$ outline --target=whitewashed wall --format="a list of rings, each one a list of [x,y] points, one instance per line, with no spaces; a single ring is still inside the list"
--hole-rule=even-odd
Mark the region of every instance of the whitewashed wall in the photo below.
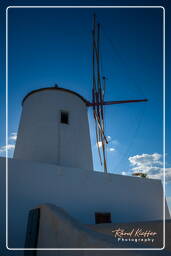
[[[27,220],[29,210],[41,204],[47,203],[51,203],[63,208],[72,216],[82,223],[89,224],[95,224],[94,212],[111,212],[113,222],[128,222],[152,220],[162,219],[162,199],[163,195],[161,182],[157,180],[145,179],[141,178],[110,174],[106,174],[98,172],[86,172],[82,169],[72,168],[68,168],[55,165],[21,160],[11,159],[9,163],[9,247],[23,247],[24,244]],[[4,186],[5,166],[5,159],[0,157],[0,182],[2,181]],[[168,208],[166,206],[166,217],[169,218]],[[5,194],[2,199],[5,200]]]
[[[87,108],[85,102],[78,96],[73,93],[54,88],[50,88],[36,92],[27,97],[24,102],[22,112],[17,138],[14,154],[14,158],[37,161],[73,167],[82,168],[89,170],[93,170],[92,155],[88,121]],[[69,124],[60,123],[60,115],[61,111],[67,111],[69,114]]]

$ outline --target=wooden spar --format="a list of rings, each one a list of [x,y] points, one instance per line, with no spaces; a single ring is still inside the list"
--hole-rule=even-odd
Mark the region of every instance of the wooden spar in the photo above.
[[[140,99],[138,100],[127,100],[113,101],[106,101],[98,103],[92,102],[94,103],[88,102],[87,101],[87,106],[89,107],[103,105],[111,105],[116,104],[131,103],[142,102],[146,102],[149,100],[147,99]]]
[[[104,106],[107,105],[117,104],[128,103],[145,102],[149,100],[145,99],[131,100],[109,101],[104,101],[105,92],[106,86],[106,78],[101,76],[101,68],[100,62],[101,64],[100,43],[100,24],[96,24],[96,17],[94,13],[93,17],[93,21],[92,42],[92,51],[93,49],[92,56],[92,100],[91,102],[87,101],[86,103],[87,107],[93,107],[93,112],[95,123],[96,140],[100,162],[104,167],[104,172],[107,173],[106,149],[106,146],[108,143],[107,139],[105,135],[104,109]],[[99,142],[101,142],[101,146],[99,146]],[[101,79],[101,78],[103,79],[103,83]]]
[[[97,88],[98,90],[98,82],[96,77],[97,73],[97,61],[96,61],[98,57],[96,42],[97,35],[96,26],[96,17],[97,16],[93,15],[93,25],[92,38],[93,52],[92,57],[92,61],[93,73],[92,71],[93,79],[92,97],[92,102],[95,103],[95,102],[97,103],[99,102],[98,97]],[[95,121],[95,124],[96,140],[97,144],[98,152],[101,165],[103,164],[99,145],[99,141],[101,141],[101,136],[102,138],[100,131],[99,133],[99,129],[97,119],[96,117],[98,112],[99,106],[95,106],[94,104],[93,108],[93,112]]]
[[[104,166],[104,171],[107,172],[107,166],[106,159],[105,146],[107,142],[108,144],[106,137],[104,133],[104,118],[103,105],[99,103],[104,102],[104,89],[102,93],[102,90],[100,68],[100,24],[96,24],[96,17],[94,14],[93,19],[93,29],[92,34],[93,54],[92,58],[93,76],[93,83],[92,94],[93,112],[95,121],[96,139],[100,161]],[[99,146],[99,142],[103,143],[101,144],[103,145]],[[102,162],[102,158],[103,156],[103,160]]]
[[[97,121],[98,127],[99,125],[100,132],[103,136],[106,143],[108,144],[107,138],[106,137],[104,133],[104,131],[101,126],[98,116],[95,114],[95,118]]]
[[[103,165],[104,163],[104,172],[107,173],[107,169],[106,154],[106,150],[105,146],[108,142],[104,133],[104,117],[103,104],[98,104],[99,102],[101,103],[104,101],[102,91],[101,83],[100,66],[100,30],[100,24],[98,24],[97,27],[97,48],[96,46],[97,52],[97,57],[96,55],[97,61],[97,79],[98,89],[97,96],[98,94],[97,109],[97,123],[99,127],[99,134],[101,139],[102,145]]]

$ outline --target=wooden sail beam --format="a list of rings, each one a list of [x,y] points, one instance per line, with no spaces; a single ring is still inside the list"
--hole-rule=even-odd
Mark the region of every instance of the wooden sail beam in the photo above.
[[[96,21],[96,16],[94,13],[93,18],[92,43],[92,94],[92,98],[91,102],[87,101],[86,102],[87,107],[92,107],[95,123],[96,140],[97,144],[98,152],[101,165],[103,165],[104,169],[104,172],[107,173],[107,161],[106,157],[107,153],[106,148],[108,141],[105,135],[105,125],[104,106],[106,105],[119,104],[125,103],[144,102],[148,100],[146,99],[132,100],[110,101],[104,101],[106,85],[106,77],[102,76],[101,78],[101,64],[100,43],[100,33],[101,29],[100,25]],[[99,142],[101,142],[101,145],[99,145]]]
[[[95,119],[97,120],[97,124],[99,128],[101,134],[104,138],[105,141],[108,145],[108,142],[106,136],[105,136],[103,128],[101,126],[99,118],[96,114],[96,112],[94,113],[95,115]]]
[[[93,15],[93,20],[92,43],[93,47],[92,62],[92,72],[93,83],[92,94],[92,103],[93,111],[95,122],[96,134],[96,138],[99,156],[101,164],[102,165],[104,166],[104,172],[107,173],[106,150],[106,145],[108,142],[105,135],[104,130],[104,108],[103,104],[99,104],[104,102],[104,96],[105,78],[103,78],[103,90],[102,87],[101,74],[100,47],[100,24],[96,24],[96,17],[97,16]],[[103,143],[101,144],[103,145],[99,146],[99,142]],[[87,106],[91,102],[87,102]]]
[[[89,102],[87,102],[87,106],[90,107],[102,105],[110,105],[117,104],[130,103],[145,102],[149,101],[147,100],[149,99],[140,99],[138,100],[127,100],[113,101],[106,101],[98,103],[94,102],[93,103]]]

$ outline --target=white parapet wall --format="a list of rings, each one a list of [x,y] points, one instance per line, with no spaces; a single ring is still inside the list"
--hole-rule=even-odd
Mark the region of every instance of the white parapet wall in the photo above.
[[[59,207],[50,204],[37,206],[39,207],[33,211],[38,210],[40,211],[39,225],[39,229],[37,235],[37,248],[137,248],[147,248],[145,247],[154,248],[163,248],[163,221],[136,222],[130,223],[112,223],[91,225],[87,225],[81,224],[72,217],[65,211]],[[130,232],[133,230],[131,237],[128,235],[123,238],[133,238],[144,238],[137,242],[132,239],[132,241],[119,241],[122,240],[118,235],[113,234],[112,231],[122,229]],[[171,229],[170,231],[171,224],[171,220],[167,220],[166,231],[167,238],[167,242],[166,246],[167,250],[171,251],[171,247],[170,243],[171,239]],[[143,232],[155,232],[156,236],[140,236],[139,232],[136,236],[136,234],[141,228]],[[151,238],[147,241],[144,241],[147,237]],[[32,225],[29,229],[33,229]],[[34,222],[33,224],[38,225]]]
[[[163,221],[136,222],[130,223],[113,223],[94,225],[87,225],[81,224],[68,214],[62,209],[53,205],[46,204],[48,205],[41,205],[32,211],[39,210],[40,214],[39,221],[37,237],[36,241],[37,245],[37,248],[119,248],[152,248],[156,249],[163,248]],[[171,251],[171,247],[170,243],[171,239],[170,232],[171,234],[171,220],[166,220],[166,249],[168,252],[168,256]],[[129,234],[124,237],[131,241],[122,241],[119,235],[114,235],[112,231],[117,229],[123,229],[130,232],[132,231],[132,235],[130,237]],[[150,232],[146,237],[136,234],[141,228],[144,232]],[[111,251],[109,255],[115,256],[122,255],[116,251]],[[127,251],[126,255],[133,255],[137,256],[137,252],[132,250],[129,254]],[[56,255],[61,255],[60,251],[54,251],[51,255],[58,256]],[[85,255],[89,256],[89,251],[82,253],[81,250],[79,256]],[[39,256],[46,255],[44,251],[39,251],[38,254]],[[29,241],[32,240],[30,236],[31,232],[29,234]],[[149,234],[155,231],[155,235]],[[37,225],[37,223],[33,222],[33,225]],[[29,227],[34,230],[33,226]],[[74,251],[70,254],[74,255]],[[165,254],[162,255],[167,255],[166,251]],[[157,252],[155,256],[159,254]]]
[[[122,222],[127,222],[161,220],[163,217],[163,191],[161,181],[136,177],[132,177],[113,174],[107,174],[93,171],[87,172],[82,169],[76,168],[72,168],[30,161],[19,160],[13,159],[9,159],[8,178],[8,246],[10,248],[20,248],[24,247],[28,214],[30,210],[41,204],[50,203],[62,208],[68,212],[72,216],[81,223],[86,224],[95,224],[95,212],[110,212],[111,214],[113,223]],[[3,193],[0,196],[3,207],[5,203],[4,185],[5,179],[5,158],[0,158],[0,184]],[[4,210],[3,213],[2,224],[4,231],[5,217]],[[166,218],[170,218],[167,204],[166,206]],[[1,208],[2,215],[2,207]]]

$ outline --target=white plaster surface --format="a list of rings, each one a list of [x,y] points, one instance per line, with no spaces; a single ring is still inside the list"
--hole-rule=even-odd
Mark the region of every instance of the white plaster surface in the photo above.
[[[32,94],[24,101],[17,138],[14,154],[14,158],[18,159],[22,159],[42,162],[72,167],[82,168],[88,170],[93,170],[92,155],[88,121],[87,108],[85,103],[81,98],[74,94],[65,91],[57,90],[44,90]],[[60,122],[60,115],[61,111],[65,111],[69,113],[69,124],[64,124]]]
[[[82,224],[81,224],[69,215],[62,209],[53,205],[39,205],[40,211],[40,220],[39,229],[38,244],[38,248],[101,248],[139,248],[162,247],[161,243],[162,225],[162,221],[144,222],[133,224],[125,223],[126,228],[130,228],[143,227],[143,229],[152,230],[158,233],[155,239],[155,243],[149,243],[119,242],[112,234],[112,224],[107,224],[110,225],[110,233],[104,233],[91,230],[89,224],[89,228]],[[142,255],[149,255],[149,251],[94,251],[93,253],[89,251],[72,251],[69,255],[80,255],[78,256],[87,255],[103,255],[103,254],[119,256],[122,255],[131,255],[135,256]],[[171,247],[169,247],[170,235],[170,229],[169,229],[171,222],[167,220],[166,227],[166,234],[168,237],[168,243],[165,251],[160,252],[156,251],[154,252],[150,251],[150,255],[169,255]],[[52,251],[49,255],[67,255],[60,251]],[[42,251],[38,251],[38,256],[46,255],[47,252]],[[96,225],[97,229],[102,230],[105,224],[100,224],[100,228]],[[117,224],[121,226],[123,224]]]
[[[8,189],[9,193],[8,197],[9,201],[9,241],[8,246],[14,248],[20,248],[24,246],[27,221],[29,210],[34,208],[41,204],[51,203],[64,209],[81,223],[88,224],[95,224],[94,212],[111,212],[113,223],[155,220],[162,219],[162,200],[163,194],[161,182],[158,180],[154,180],[110,174],[106,174],[98,172],[86,172],[82,169],[65,167],[49,164],[45,164],[37,162],[13,159],[9,159]],[[0,158],[0,180],[2,183],[0,187],[2,191],[1,198],[2,205],[4,206],[5,202],[5,158]],[[2,222],[3,229],[4,231],[5,217],[4,207],[1,206]],[[168,208],[166,206],[166,217],[169,218]]]
[[[39,229],[38,244],[37,248],[127,248],[125,247],[131,248],[140,247],[144,248],[148,247],[155,248],[163,248],[163,228],[162,221],[139,222],[133,223],[104,224],[94,225],[87,225],[81,224],[72,217],[64,210],[51,204],[43,205],[37,207],[40,209],[40,220]],[[153,237],[156,242],[140,242],[136,243],[132,242],[118,242],[118,239],[112,235],[112,230],[120,228],[119,227],[130,231],[133,229],[142,228],[143,231],[150,230],[157,233],[157,237]],[[167,223],[167,234],[170,235],[169,228],[171,223],[170,220]],[[168,242],[167,248],[171,251],[171,247]],[[105,229],[107,229],[107,233]]]

